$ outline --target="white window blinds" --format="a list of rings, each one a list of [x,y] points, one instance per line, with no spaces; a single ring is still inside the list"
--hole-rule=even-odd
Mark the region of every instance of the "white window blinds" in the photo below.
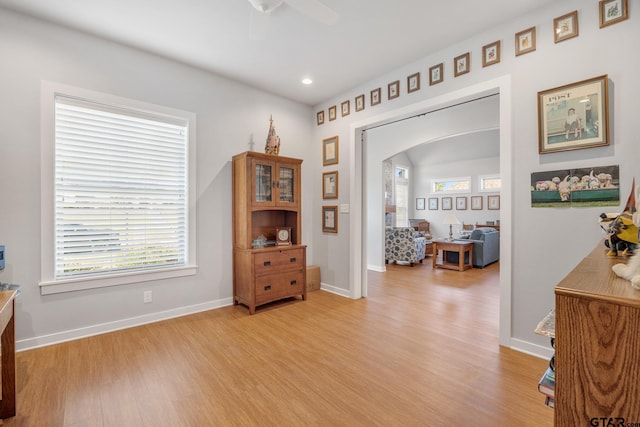
[[[188,122],[184,119],[100,104],[65,96],[57,95],[55,99],[55,267],[54,276],[58,278],[187,265],[188,174]]]

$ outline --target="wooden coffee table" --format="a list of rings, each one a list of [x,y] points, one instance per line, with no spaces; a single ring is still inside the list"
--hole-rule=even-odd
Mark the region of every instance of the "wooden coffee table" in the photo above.
[[[447,241],[442,241],[433,241],[433,268],[439,268],[463,271],[472,268],[473,242]],[[459,261],[458,263],[447,262],[447,252],[457,252]],[[438,251],[442,250],[442,258],[440,262],[438,262]],[[465,263],[465,253],[468,252],[468,263]]]

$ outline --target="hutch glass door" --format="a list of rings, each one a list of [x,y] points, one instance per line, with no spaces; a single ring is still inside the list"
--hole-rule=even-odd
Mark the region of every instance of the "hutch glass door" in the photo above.
[[[270,202],[273,200],[272,195],[272,165],[260,163],[255,163],[255,202]]]
[[[295,170],[292,168],[281,166],[279,168],[279,194],[278,203],[294,203],[295,201],[294,197],[295,193],[294,183],[295,175]]]

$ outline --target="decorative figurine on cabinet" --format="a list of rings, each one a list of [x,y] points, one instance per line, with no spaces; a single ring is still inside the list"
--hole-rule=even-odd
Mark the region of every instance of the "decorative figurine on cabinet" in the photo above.
[[[614,257],[620,255],[632,255],[635,251],[639,243],[638,226],[639,221],[637,211],[640,206],[636,206],[635,189],[635,178],[632,185],[630,194],[623,212],[619,214],[611,214],[601,213],[600,220],[601,227],[608,236],[604,243],[609,249],[607,256]]]
[[[640,290],[640,250],[636,250],[635,254],[630,258],[627,264],[620,263],[612,266],[613,272],[618,276],[631,282],[631,286],[636,290]],[[636,202],[634,191],[635,185],[635,180],[624,212],[629,214],[632,219],[632,225],[636,233],[636,245],[638,241],[638,227],[640,227],[640,185],[636,190],[638,193],[638,202]]]
[[[621,214],[608,214],[602,213],[600,216],[600,222],[601,226],[607,235],[607,237],[604,243],[609,250],[607,254],[610,257],[616,257],[620,255],[629,256],[635,252],[638,244],[638,227],[633,223],[631,213],[626,211]]]
[[[279,136],[277,136],[273,122],[272,116],[270,116],[270,125],[266,142],[265,149],[265,153],[271,155],[279,155],[280,145],[280,140]]]

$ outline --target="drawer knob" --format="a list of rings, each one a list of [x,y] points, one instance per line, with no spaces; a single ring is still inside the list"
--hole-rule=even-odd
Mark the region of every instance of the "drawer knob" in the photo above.
[[[291,280],[290,282],[290,286],[291,284],[292,286],[297,284],[297,280]]]
[[[291,257],[293,258],[290,258],[290,262],[295,263],[296,262],[296,258],[295,257]]]
[[[264,261],[264,266],[270,266],[271,264],[271,262],[269,261]]]
[[[271,290],[271,285],[266,285],[268,286],[264,286],[264,290],[266,291]]]

